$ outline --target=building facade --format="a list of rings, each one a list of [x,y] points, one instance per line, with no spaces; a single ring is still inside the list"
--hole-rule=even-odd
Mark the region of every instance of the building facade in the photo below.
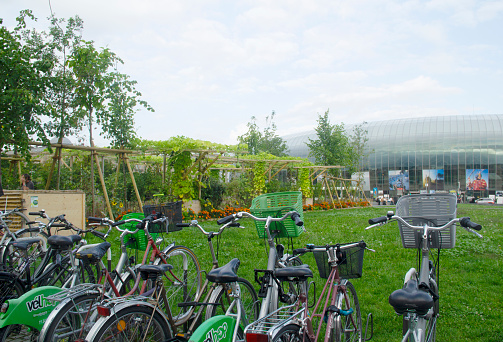
[[[392,195],[421,192],[450,192],[455,191],[469,196],[484,197],[500,193],[503,189],[503,115],[446,116],[403,119],[371,122],[362,124],[368,132],[368,140],[365,157],[361,164],[364,178],[366,182],[365,190]],[[308,138],[316,139],[316,132],[303,133],[284,137],[290,149],[290,156],[308,157],[309,151],[307,146]],[[346,131],[350,132],[353,126],[346,126]]]

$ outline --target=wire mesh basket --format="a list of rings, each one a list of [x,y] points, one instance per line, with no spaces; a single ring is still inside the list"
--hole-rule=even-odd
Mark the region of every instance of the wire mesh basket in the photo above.
[[[181,223],[183,219],[182,208],[183,201],[178,201],[176,202],[170,202],[162,204],[154,205],[144,205],[143,210],[145,217],[150,215],[161,214],[166,217],[168,217],[168,224],[167,231],[170,232],[178,231],[182,229],[181,227],[177,227],[175,223]],[[154,233],[161,233],[166,232],[166,226],[163,224],[154,224],[150,225],[149,232]]]
[[[265,218],[269,216],[276,218],[281,217],[288,212],[294,210],[300,214],[300,219],[303,220],[302,192],[298,191],[294,191],[290,192],[282,192],[266,194],[261,195],[253,199],[252,204],[250,208],[250,212],[257,217]],[[271,232],[276,231],[277,233],[276,237],[284,238],[285,237],[297,237],[304,231],[304,227],[298,227],[292,219],[287,219],[280,222],[271,222],[269,229]],[[263,238],[267,236],[265,229],[266,221],[255,221],[255,224],[259,238]]]
[[[396,214],[412,225],[421,226],[425,224],[432,226],[441,226],[445,224],[456,217],[457,205],[457,199],[455,194],[415,194],[401,197],[398,201],[396,207]],[[428,247],[436,249],[455,248],[456,228],[454,225],[442,231],[430,231],[428,238]],[[417,249],[422,247],[422,238],[423,232],[419,230],[414,230],[404,226],[402,223],[398,222],[402,243],[404,248],[413,248]]]
[[[344,279],[360,278],[362,275],[364,250],[366,249],[357,245],[353,247],[341,250],[341,254],[338,258],[337,266],[339,271],[339,276]],[[326,251],[317,251],[313,252],[318,269],[320,277],[327,280],[331,271],[331,267],[328,261],[328,255]]]

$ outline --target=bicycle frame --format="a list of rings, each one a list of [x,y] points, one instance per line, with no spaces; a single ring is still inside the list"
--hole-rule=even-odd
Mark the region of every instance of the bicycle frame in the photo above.
[[[405,319],[409,321],[409,328],[403,337],[402,342],[406,342],[411,335],[413,336],[414,340],[418,342],[423,341],[430,341],[431,336],[425,336],[427,329],[428,321],[431,321],[431,325],[434,329],[429,329],[430,333],[435,330],[437,317],[433,315],[433,308],[431,308],[429,313],[424,317],[420,316],[415,313],[408,313],[404,315]],[[418,283],[430,284],[430,261],[429,257],[430,251],[428,247],[428,232],[430,227],[425,223],[422,237],[422,241],[420,270],[418,279]],[[407,273],[404,280],[404,283],[413,278],[416,277],[416,270],[412,267]]]

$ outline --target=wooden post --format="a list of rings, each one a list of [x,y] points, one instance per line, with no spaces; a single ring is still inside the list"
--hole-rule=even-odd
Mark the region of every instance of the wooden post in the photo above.
[[[135,180],[134,175],[131,168],[128,157],[124,156],[124,159],[131,177],[132,182],[135,192],[140,208],[141,210],[143,207],[143,206]]]
[[[98,157],[96,153],[93,153],[97,167],[104,195],[107,207],[109,213],[109,217],[113,220],[114,220],[114,218],[109,199],[105,183],[104,178]]]

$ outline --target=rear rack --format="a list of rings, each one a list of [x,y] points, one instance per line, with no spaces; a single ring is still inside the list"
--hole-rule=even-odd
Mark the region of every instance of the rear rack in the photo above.
[[[300,310],[296,311],[296,304],[291,305],[282,307],[266,316],[250,324],[245,328],[244,332],[245,336],[248,334],[254,334],[269,335],[269,340],[272,340],[273,335],[275,331],[276,331],[293,320],[298,320],[300,323],[301,317],[305,310],[305,308],[301,308]]]
[[[86,283],[82,283],[68,289],[64,289],[61,291],[52,295],[46,297],[45,299],[54,302],[61,302],[66,299],[70,297],[74,297],[78,295],[86,294],[87,293],[99,291],[99,288],[103,286],[100,284]]]

